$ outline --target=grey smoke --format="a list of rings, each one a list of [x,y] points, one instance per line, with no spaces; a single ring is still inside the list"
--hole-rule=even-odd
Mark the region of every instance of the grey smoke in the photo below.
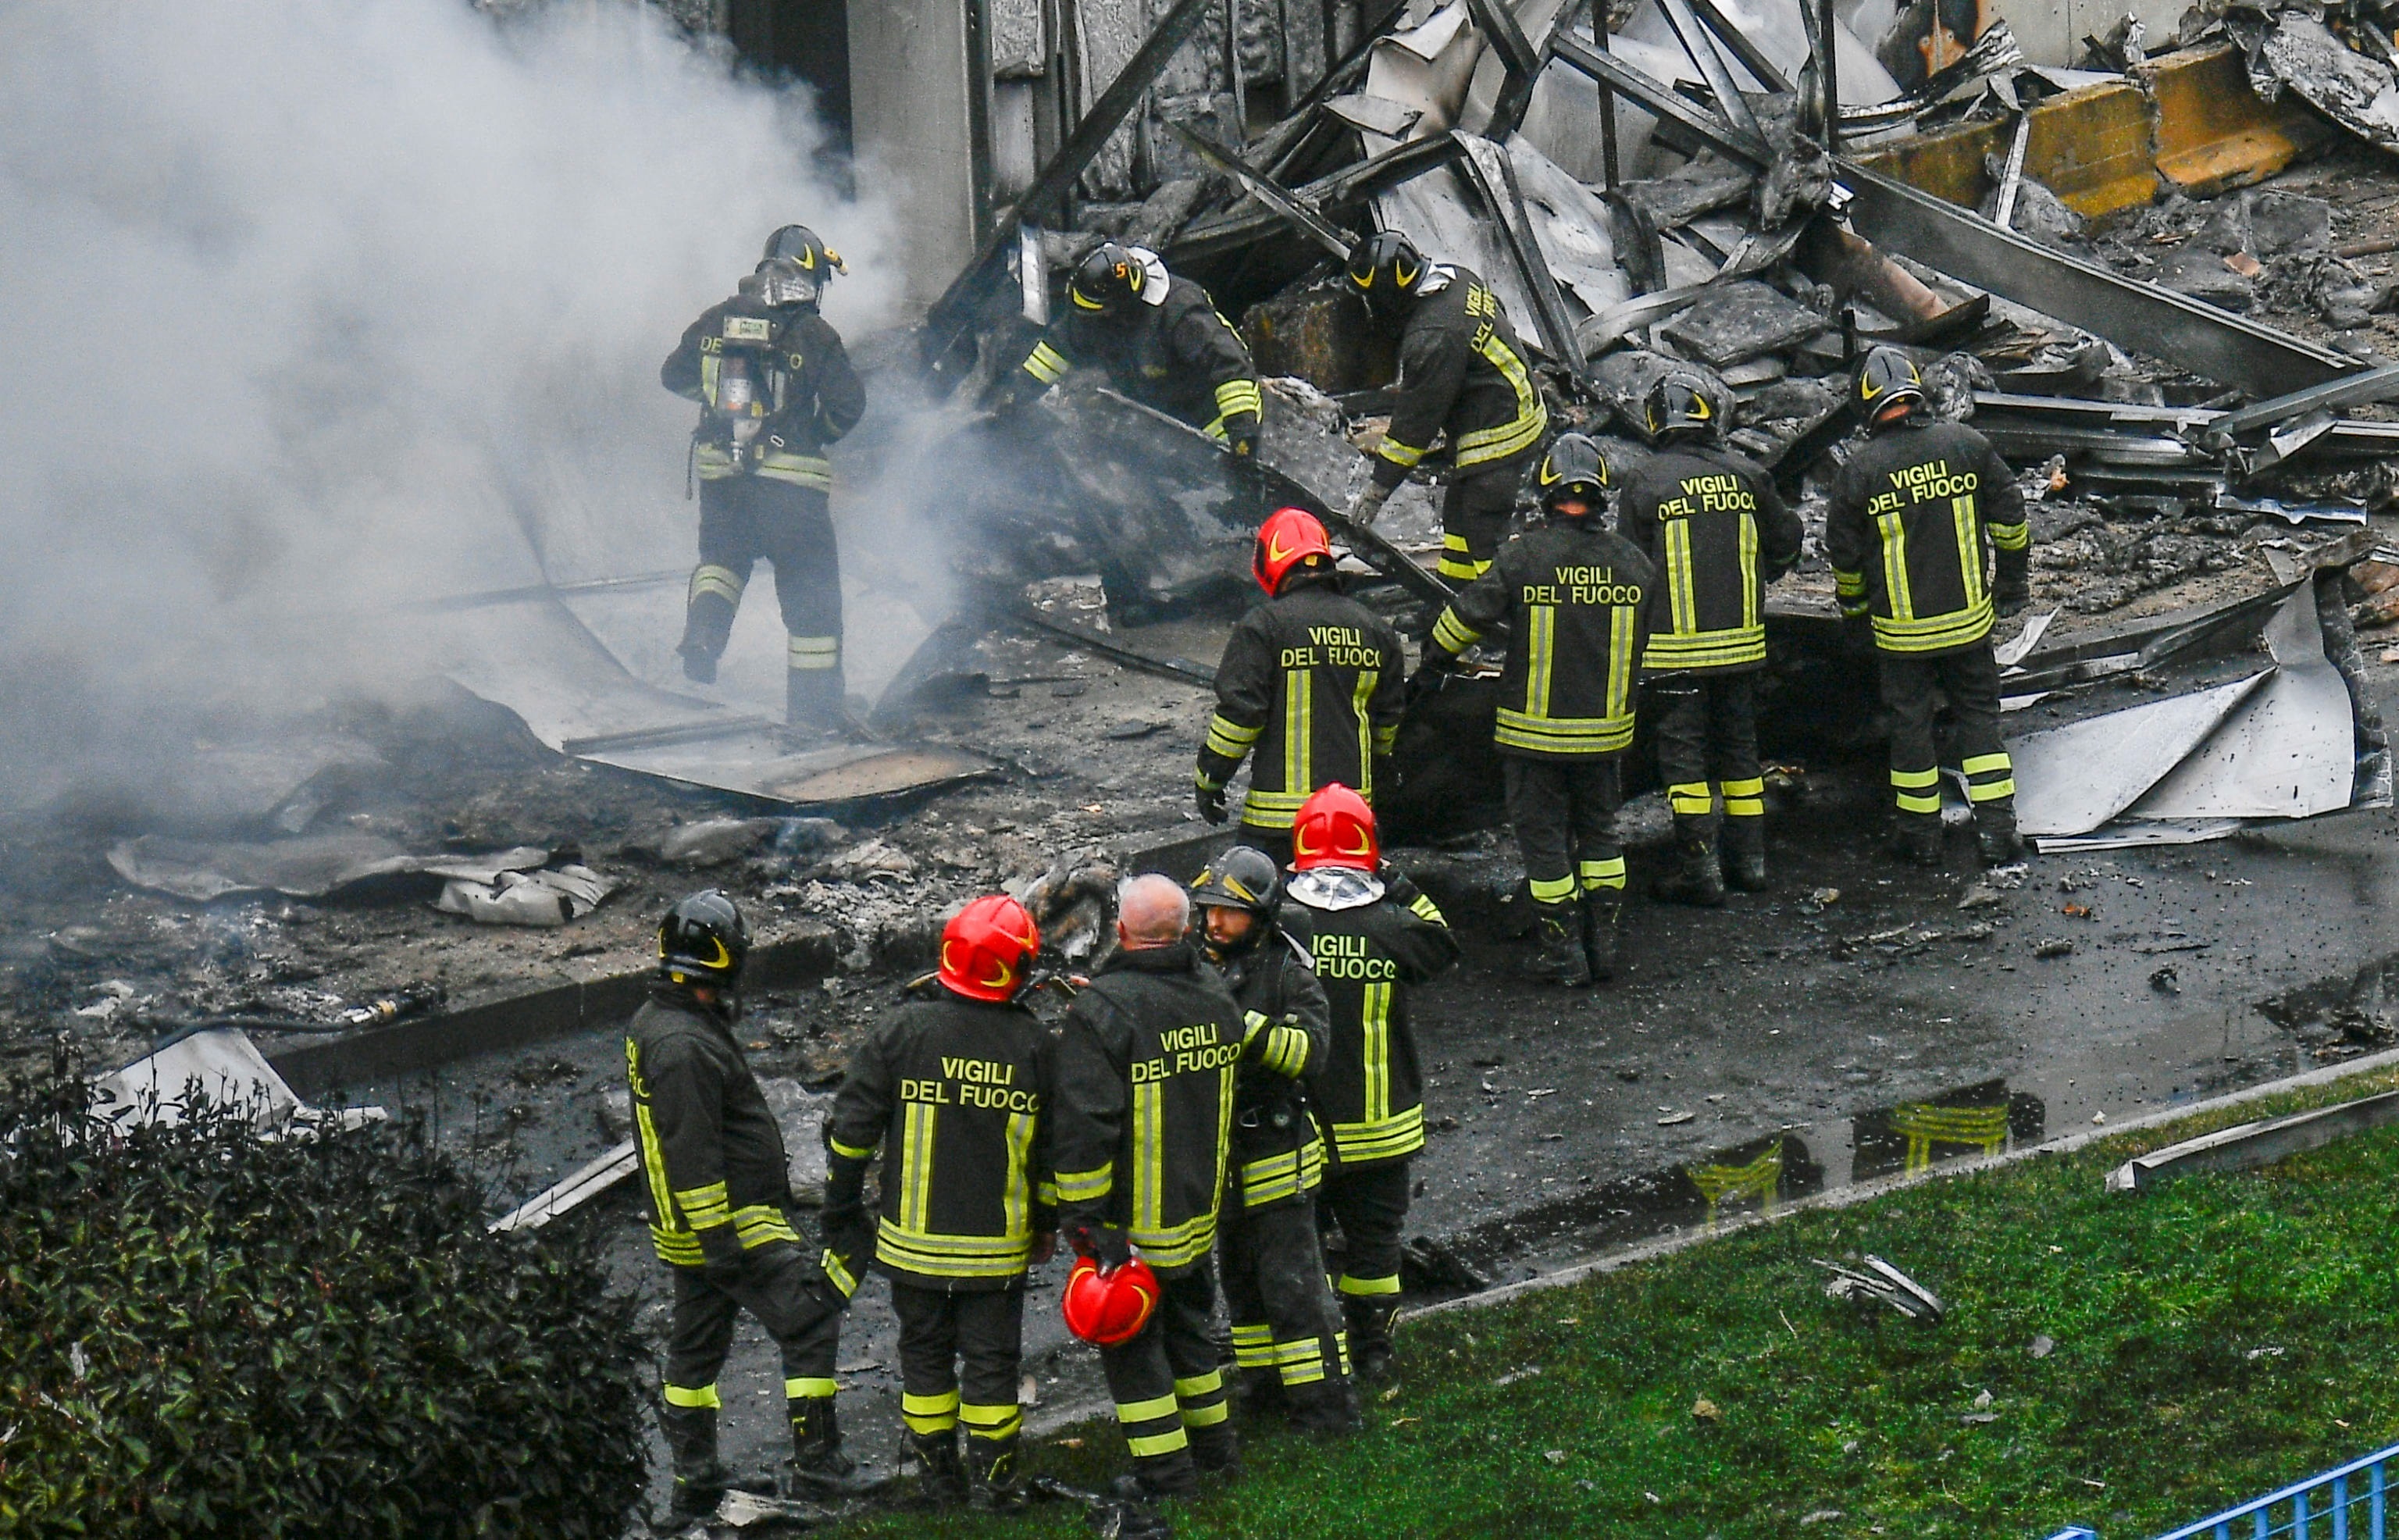
[[[566,0],[504,26],[454,0],[97,0],[0,7],[0,808],[101,754],[164,752],[160,724],[232,703],[269,711],[413,666],[393,606],[413,597],[670,567],[689,561],[694,512],[682,499],[688,407],[657,388],[656,368],[684,325],[747,272],[766,231],[793,219],[811,223],[851,260],[826,313],[852,336],[887,319],[899,293],[881,207],[837,198],[803,98],[738,82],[648,7],[625,0]]]

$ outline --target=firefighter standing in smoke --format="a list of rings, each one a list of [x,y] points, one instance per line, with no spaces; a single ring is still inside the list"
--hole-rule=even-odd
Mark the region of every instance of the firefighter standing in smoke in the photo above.
[[[1132,878],[1120,890],[1118,950],[1079,993],[1053,1038],[1052,1150],[1061,1233],[1079,1254],[1110,1272],[1125,1269],[1136,1248],[1160,1288],[1155,1310],[1132,1339],[1101,1350],[1104,1371],[1133,1462],[1128,1494],[1148,1497],[1188,1493],[1201,1471],[1227,1472],[1238,1467],[1238,1444],[1210,1325],[1214,1301],[1209,1265],[1226,1172],[1237,1065],[1243,1052],[1243,1014],[1188,936],[1188,897],[1172,879],[1153,874]]]
[[[863,414],[866,396],[837,333],[819,314],[820,296],[842,260],[804,226],[789,225],[771,236],[758,268],[734,297],[712,307],[691,325],[660,371],[665,388],[702,403],[690,453],[700,493],[699,563],[690,579],[684,634],[678,647],[688,678],[712,683],[754,562],[771,561],[787,636],[787,716],[793,725],[837,727],[843,710],[842,607],[838,550],[830,513],[831,469],[823,451],[852,429]]]
[[[1371,525],[1389,495],[1424,458],[1438,433],[1446,433],[1452,460],[1443,507],[1443,548],[1436,571],[1453,585],[1473,580],[1489,565],[1500,545],[1525,466],[1539,447],[1548,426],[1547,412],[1525,353],[1493,291],[1469,268],[1428,263],[1403,236],[1385,232],[1354,247],[1344,272],[1347,285],[1382,326],[1399,331],[1399,376],[1389,426],[1373,466],[1372,480],[1349,510],[1350,519]]]
[[[1236,1082],[1231,1163],[1219,1232],[1219,1263],[1246,1416],[1280,1410],[1308,1431],[1329,1435],[1354,1431],[1360,1425],[1356,1397],[1349,1384],[1339,1317],[1324,1277],[1313,1204],[1325,1162],[1323,1137],[1307,1103],[1306,1083],[1326,1064],[1330,1051],[1329,1004],[1315,970],[1306,911],[1282,905],[1280,871],[1271,857],[1237,844],[1217,856],[1191,886],[1203,951],[1224,976],[1244,1013],[1244,1046]]]
[[[1753,461],[1718,450],[1724,408],[1714,388],[1693,373],[1674,371],[1656,382],[1646,399],[1647,424],[1660,452],[1628,480],[1618,499],[1617,531],[1650,560],[1658,574],[1644,655],[1644,707],[1654,722],[1659,767],[1674,817],[1677,859],[1653,890],[1661,900],[1712,906],[1723,904],[1727,884],[1747,892],[1766,886],[1763,784],[1756,746],[1755,683],[1768,658],[1762,604],[1765,586],[1795,566],[1801,553],[1802,525],[1777,495],[1770,477]]]
[[[1881,696],[1891,718],[1890,771],[1896,804],[1895,855],[1923,866],[1939,861],[1941,802],[1932,721],[1940,696],[1949,701],[1983,862],[2007,865],[2025,854],[2014,816],[2012,762],[1999,736],[1999,681],[1989,636],[1995,614],[2013,615],[2028,601],[2029,530],[2013,473],[1980,433],[1964,425],[1930,418],[1917,367],[1897,349],[1876,348],[1861,366],[1856,387],[1872,436],[1839,469],[1827,510],[1825,543],[1846,623],[1870,631],[1879,661]],[[1985,540],[1989,541],[1995,577],[1986,577]]]
[[[1602,500],[1610,478],[1606,461],[1591,439],[1571,433],[1554,441],[1537,476],[1547,523],[1508,542],[1488,572],[1459,594],[1436,620],[1425,667],[1437,669],[1503,621],[1510,636],[1494,736],[1502,763],[1508,814],[1526,869],[1538,927],[1533,974],[1572,987],[1612,977],[1626,866],[1616,831],[1622,756],[1633,736],[1638,669],[1657,574],[1647,559],[1603,524]]]
[[[1359,1380],[1375,1385],[1396,1373],[1390,1327],[1400,1292],[1401,1236],[1411,1196],[1412,1156],[1424,1145],[1421,1066],[1407,1011],[1408,993],[1456,964],[1460,951],[1439,910],[1396,869],[1381,864],[1373,813],[1350,789],[1335,784],[1311,797],[1294,826],[1294,873],[1286,898],[1302,907],[1333,1020],[1333,1052],[1311,1090],[1333,1136],[1334,1159],[1321,1193],[1321,1206],[1338,1224],[1346,1243],[1338,1284],[1351,1359]]]
[[[1238,837],[1282,861],[1289,857],[1291,823],[1302,804],[1320,787],[1337,782],[1356,788],[1370,803],[1405,709],[1404,655],[1398,636],[1386,622],[1341,592],[1329,542],[1320,521],[1301,508],[1283,508],[1268,518],[1257,532],[1253,573],[1270,601],[1245,613],[1225,646],[1213,682],[1219,702],[1198,756],[1194,783],[1199,809],[1211,824],[1227,821],[1227,783],[1245,757],[1254,755]]]
[[[687,1525],[712,1515],[731,1480],[718,1458],[716,1379],[729,1351],[738,1315],[747,1309],[766,1330],[781,1350],[795,1477],[809,1486],[839,1492],[858,1487],[856,1466],[844,1452],[834,1412],[836,1334],[863,1255],[827,1250],[817,1262],[806,1255],[791,1222],[786,1154],[779,1130],[731,1029],[740,1015],[738,990],[750,944],[746,925],[733,901],[712,888],[679,900],[658,927],[658,978],[627,1031],[627,1068],[655,1249],[672,1273],[673,1309],[669,1333],[661,1421],[673,1471],[671,1521]]]
[[[1068,309],[997,388],[995,409],[1008,413],[1037,399],[1078,364],[1105,367],[1115,388],[1218,439],[1244,461],[1254,455],[1262,421],[1263,399],[1254,365],[1244,344],[1200,284],[1171,274],[1155,252],[1106,241],[1079,262],[1067,287]]]
[[[996,894],[972,900],[944,927],[936,976],[857,1050],[824,1130],[830,1156],[823,1219],[827,1236],[852,1255],[872,1251],[874,1267],[888,1277],[900,1331],[903,1419],[908,1447],[935,1505],[1013,1510],[1024,1501],[1014,1473],[1022,1418],[1017,1396],[1026,1270],[1049,1260],[1055,1232],[1045,1121],[1049,1072],[1046,1032],[1017,1001],[1040,942],[1034,922],[1016,899]],[[865,1170],[881,1153],[880,1216],[870,1230],[861,1199]],[[961,1427],[967,1453],[962,1479],[958,1445]]]

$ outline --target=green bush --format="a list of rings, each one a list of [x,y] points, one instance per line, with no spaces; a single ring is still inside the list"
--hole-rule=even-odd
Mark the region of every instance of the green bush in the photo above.
[[[238,1114],[203,1107],[184,1126],[113,1135],[84,1120],[84,1087],[71,1083],[0,1090],[0,1534],[129,1536],[618,1536],[641,1494],[646,1464],[642,1415],[649,1377],[628,1300],[608,1296],[591,1238],[488,1236],[473,1186],[413,1128],[390,1127],[308,1141],[262,1141]]]

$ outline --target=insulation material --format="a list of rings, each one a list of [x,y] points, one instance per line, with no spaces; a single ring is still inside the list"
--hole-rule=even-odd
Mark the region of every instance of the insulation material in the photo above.
[[[234,1029],[197,1033],[92,1083],[94,1114],[122,1127],[143,1125],[175,1127],[183,1121],[187,1100],[195,1088],[213,1105],[246,1108],[261,1128],[278,1127],[289,1121],[303,1104],[246,1033]]]
[[[1435,262],[1461,264],[1474,271],[1499,300],[1519,340],[1537,346],[1541,334],[1537,308],[1498,234],[1498,213],[1484,208],[1455,169],[1444,165],[1376,196],[1375,209],[1379,228],[1403,234],[1425,255]]]
[[[553,870],[499,873],[491,881],[454,879],[447,883],[434,906],[444,912],[465,914],[479,924],[504,925],[546,928],[561,926],[590,912],[618,885],[584,865],[571,865]]]
[[[109,865],[128,883],[197,902],[207,902],[229,896],[263,894],[314,899],[376,880],[413,875],[493,884],[504,873],[541,868],[549,858],[549,851],[534,845],[483,855],[413,856],[393,841],[371,833],[346,831],[264,842],[197,842],[148,835],[120,842],[108,851]]]
[[[1394,33],[1376,42],[1370,56],[1364,94],[1417,114],[1409,137],[1421,138],[1449,130],[1457,123],[1482,47],[1481,35],[1471,23],[1465,0],[1455,0],[1420,26]],[[1390,142],[1369,136],[1369,155],[1389,146]]]
[[[1569,296],[1595,316],[1631,297],[1631,285],[1617,260],[1606,211],[1599,197],[1517,134],[1506,146],[1543,261]]]
[[[1079,97],[1077,117],[1088,113],[1136,52],[1148,33],[1149,20],[1144,0],[1070,0],[1079,51]],[[1121,200],[1134,195],[1135,136],[1141,115],[1112,134],[1083,174],[1082,183],[1091,197]]]

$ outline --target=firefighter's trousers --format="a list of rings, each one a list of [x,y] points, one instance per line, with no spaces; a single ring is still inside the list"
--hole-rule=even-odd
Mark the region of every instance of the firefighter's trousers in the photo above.
[[[1507,811],[1536,903],[1557,904],[1624,888],[1627,867],[1615,824],[1620,804],[1620,753],[1595,754],[1569,760],[1501,754]]]
[[[1403,1157],[1359,1165],[1344,1165],[1329,1169],[1316,1197],[1320,1209],[1337,1223],[1346,1242],[1341,1274],[1335,1284],[1344,1299],[1396,1299],[1402,1290],[1399,1270],[1403,1233],[1410,1201],[1413,1158]]]
[[[1127,1344],[1101,1349],[1104,1372],[1137,1472],[1161,1490],[1181,1486],[1189,1480],[1192,1434],[1207,1437],[1228,1427],[1229,1407],[1211,1326],[1215,1296],[1205,1259],[1200,1263],[1161,1282],[1159,1305],[1140,1334]]]
[[[1446,484],[1442,508],[1443,543],[1436,572],[1455,587],[1472,582],[1489,567],[1504,541],[1525,464],[1520,456],[1495,466],[1478,466],[1464,475],[1453,475]]]
[[[834,1397],[838,1330],[845,1302],[819,1265],[792,1242],[775,1239],[745,1251],[738,1276],[712,1279],[702,1266],[673,1266],[672,1312],[668,1338],[664,1397],[671,1408],[718,1407],[717,1379],[729,1351],[739,1314],[745,1310],[760,1322],[780,1349],[786,1398],[793,1412]]]
[[[825,492],[752,474],[700,481],[699,561],[688,588],[685,633],[679,651],[713,659],[723,655],[737,609],[759,559],[773,566],[778,602],[787,633],[788,703],[793,722],[826,724],[837,721],[843,697],[842,644],[843,623],[838,549]]]
[[[1273,1374],[1286,1388],[1312,1385],[1344,1376],[1340,1313],[1327,1287],[1312,1198],[1305,1196],[1258,1209],[1241,1208],[1235,1194],[1220,1218],[1219,1262],[1238,1368]]]
[[[894,1280],[890,1294],[899,1324],[899,1354],[902,1376],[902,1417],[909,1433],[933,1438],[964,1426],[969,1465],[977,1471],[988,1473],[1015,1448],[1023,1423],[1018,1398],[1024,1290],[1021,1281],[1004,1290],[956,1292],[917,1288]]]
[[[1886,651],[1879,653],[1880,692],[1890,720],[1889,763],[1896,807],[1903,817],[1938,817],[1941,804],[1934,728],[1936,707],[1945,696],[1951,709],[1953,746],[1967,781],[1969,797],[1978,814],[1987,806],[2013,809],[2013,766],[1999,736],[1999,674],[1990,642],[1986,638],[1966,646],[1935,654],[1906,654]]]
[[[1721,793],[1726,819],[1763,818],[1763,779],[1756,747],[1755,671],[1735,672],[1683,672],[1651,677],[1643,686],[1643,709],[1653,714],[1658,767],[1678,830],[1714,829],[1714,801]]]

